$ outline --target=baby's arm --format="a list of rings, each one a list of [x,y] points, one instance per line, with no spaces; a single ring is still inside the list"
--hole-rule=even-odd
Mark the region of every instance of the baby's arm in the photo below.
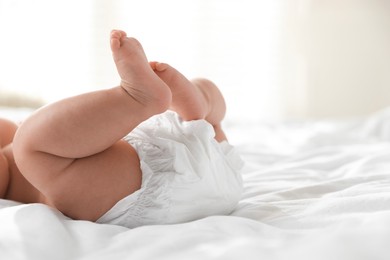
[[[8,120],[0,118],[0,198],[4,198],[5,194],[7,190],[9,180],[8,163],[8,162],[6,158],[3,154],[3,148],[5,147],[12,142],[15,133],[17,128],[16,124]]]
[[[12,142],[14,136],[17,129],[17,125],[11,121],[6,119],[0,118],[0,148],[2,148],[6,146]]]

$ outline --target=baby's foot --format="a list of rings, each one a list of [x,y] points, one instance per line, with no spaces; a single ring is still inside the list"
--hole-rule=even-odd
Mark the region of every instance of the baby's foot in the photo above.
[[[150,62],[150,65],[154,71],[168,86],[172,92],[172,101],[170,109],[176,112],[185,120],[205,119],[208,109],[208,103],[205,99],[204,95],[198,87],[194,85],[183,75],[178,71],[169,65],[164,63],[154,62]]]
[[[117,30],[113,30],[111,33],[110,43],[115,63],[119,74],[121,78],[121,87],[136,101],[150,108],[156,108],[158,113],[165,111],[169,106],[171,102],[172,94],[169,87],[155,74],[148,63],[145,53],[140,43],[134,38],[127,37],[125,32]]]

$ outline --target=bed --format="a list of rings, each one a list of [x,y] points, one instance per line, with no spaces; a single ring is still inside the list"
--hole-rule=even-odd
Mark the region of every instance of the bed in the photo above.
[[[188,223],[173,225],[147,226],[131,229],[118,226],[97,224],[86,221],[77,221],[69,219],[56,210],[42,204],[31,204],[25,205],[6,200],[0,200],[0,259],[80,259],[84,260],[113,259],[241,259],[299,259],[390,260],[390,107],[365,117],[339,120],[289,121],[275,123],[257,122],[248,123],[226,122],[226,130],[231,141],[237,148],[245,162],[243,174],[245,188],[243,196],[236,209],[228,216],[213,216]],[[0,116],[18,120],[24,118],[30,111],[2,108]]]

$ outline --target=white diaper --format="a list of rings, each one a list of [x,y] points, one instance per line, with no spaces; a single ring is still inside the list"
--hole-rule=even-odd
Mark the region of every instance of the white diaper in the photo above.
[[[243,163],[235,149],[226,142],[218,143],[214,138],[215,133],[213,128],[206,120],[184,121],[175,113],[170,110],[162,114],[157,115],[142,123],[125,138],[136,150],[141,161],[142,179],[141,189],[122,199],[96,222],[114,224],[132,228],[144,225],[182,223],[213,215],[225,215],[231,213],[236,206],[242,194],[242,178],[240,173]]]

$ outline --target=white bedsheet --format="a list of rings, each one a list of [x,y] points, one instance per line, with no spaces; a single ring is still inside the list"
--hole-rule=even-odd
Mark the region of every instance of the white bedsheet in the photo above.
[[[227,131],[231,140],[238,148],[246,162],[244,173],[245,193],[236,210],[229,216],[215,216],[184,224],[160,226],[146,226],[134,229],[129,229],[117,226],[97,224],[85,221],[75,221],[67,218],[57,211],[41,204],[24,205],[0,199],[0,259],[173,259],[281,259],[358,260],[362,259],[373,260],[390,259],[390,109],[381,111],[366,118],[344,121],[288,122],[275,124],[259,123],[245,124],[227,123]]]

